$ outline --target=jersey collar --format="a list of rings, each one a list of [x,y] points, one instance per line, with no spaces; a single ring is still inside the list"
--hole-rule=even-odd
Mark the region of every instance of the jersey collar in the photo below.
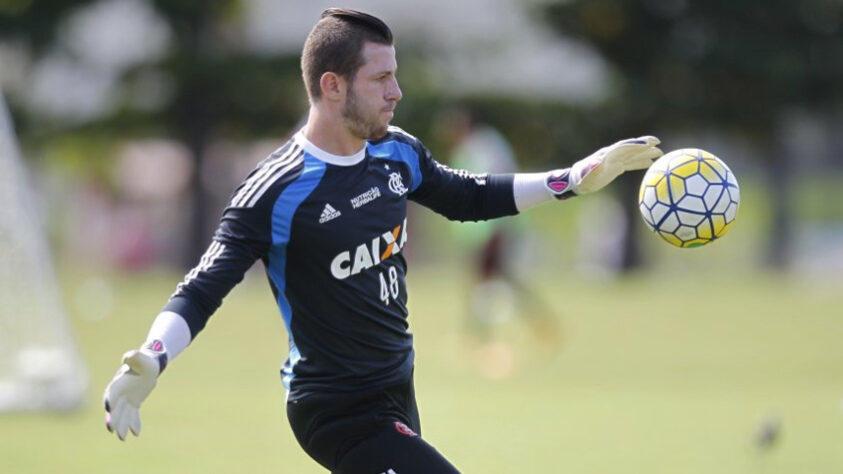
[[[358,164],[365,158],[366,150],[366,145],[359,151],[351,155],[336,155],[321,149],[308,140],[304,135],[302,129],[293,136],[297,144],[301,146],[305,152],[324,162],[334,165],[341,166],[352,166]]]

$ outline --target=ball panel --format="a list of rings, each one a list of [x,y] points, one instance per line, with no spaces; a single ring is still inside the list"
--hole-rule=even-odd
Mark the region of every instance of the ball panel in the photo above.
[[[680,224],[675,213],[669,213],[659,224],[659,229],[665,232],[672,233],[676,231]]]
[[[699,172],[699,162],[694,159],[689,162],[676,167],[671,169],[671,174],[679,177],[686,178],[696,174]]]
[[[664,178],[665,174],[664,172],[652,172],[648,171],[645,176],[642,182],[642,186],[657,186],[660,181]]]
[[[739,186],[735,177],[734,174],[727,170],[726,180],[729,184],[730,185],[735,187],[739,187]]]
[[[698,213],[706,213],[706,207],[702,199],[702,198],[690,195],[685,195],[679,202],[677,206],[683,210],[690,211]]]
[[[655,228],[655,223],[652,216],[651,212],[643,203],[639,205],[639,210],[646,224],[651,228]]]
[[[688,241],[697,238],[697,235],[695,227],[684,225],[682,225],[674,232],[677,237],[683,241]]]
[[[713,183],[722,183],[722,178],[712,167],[710,161],[705,161],[700,163],[700,173],[708,182]]]
[[[664,203],[671,203],[670,194],[668,183],[669,181],[666,179],[658,183],[655,187],[656,192],[658,201]]]
[[[669,170],[669,166],[671,158],[666,155],[664,155],[655,161],[649,168],[648,172],[666,174]]]
[[[738,187],[737,186],[731,187],[733,186],[729,186],[728,191],[729,194],[731,199],[734,203],[739,203],[740,201],[740,192]]]
[[[688,241],[684,242],[683,245],[684,248],[693,248],[702,246],[710,242],[710,240],[709,239],[697,238],[699,239],[695,239]]]
[[[652,209],[652,213],[653,223],[657,224],[661,223],[665,216],[670,210],[669,206],[661,203],[657,203]]]
[[[706,220],[697,227],[697,231],[699,238],[708,240],[712,240],[713,236],[712,227],[710,220]]]
[[[720,180],[724,179],[726,175],[726,169],[724,164],[718,159],[713,156],[709,158],[704,159],[705,163],[715,170],[718,174]]]
[[[691,213],[683,211],[677,211],[676,213],[680,222],[685,225],[697,227],[705,218],[704,214]]]
[[[700,159],[713,159],[717,160],[717,157],[711,153],[707,151],[699,149],[696,149],[697,152]]]
[[[725,217],[727,222],[731,222],[735,219],[737,211],[738,206],[737,204],[733,202],[734,203],[730,203],[725,213]]]
[[[669,170],[673,171],[684,165],[698,160],[696,154],[691,150],[678,150],[663,156],[667,157],[665,160],[668,165]]]
[[[712,215],[711,219],[712,227],[714,234],[718,236],[722,235],[723,230],[726,226],[727,222],[724,215]]]
[[[726,210],[731,202],[729,198],[728,193],[721,193],[720,198],[714,206],[710,208],[712,213],[722,214],[726,212]]]
[[[709,183],[705,180],[701,174],[695,174],[685,180],[686,193],[697,196],[703,196],[708,187]]]
[[[671,244],[675,246],[680,247],[682,246],[682,241],[674,235],[666,232],[661,232],[660,230],[659,234],[664,240]]]
[[[703,199],[707,210],[712,210],[722,195],[723,189],[723,185],[711,184],[705,192]]]
[[[641,203],[645,205],[648,209],[652,209],[657,202],[656,192],[655,188],[648,186],[642,190],[643,194],[640,200]]]
[[[734,222],[734,221],[728,223],[723,226],[718,230],[716,230],[716,235],[718,238],[721,237],[729,231],[732,226]]]
[[[686,192],[685,188],[685,184],[684,180],[676,176],[671,175],[668,180],[671,199],[667,202],[675,203],[679,201]]]

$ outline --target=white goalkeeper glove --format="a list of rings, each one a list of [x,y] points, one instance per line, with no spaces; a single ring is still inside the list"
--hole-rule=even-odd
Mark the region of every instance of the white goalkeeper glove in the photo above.
[[[656,146],[661,142],[658,138],[651,136],[643,136],[638,138],[622,140],[600,150],[574,164],[571,168],[564,169],[551,172],[546,181],[547,188],[559,199],[565,199],[573,196],[594,192],[604,187],[626,171],[642,169],[647,169],[657,157],[662,156],[663,152]]]
[[[104,393],[105,417],[106,426],[109,432],[114,432],[120,440],[125,440],[129,429],[136,436],[140,435],[141,426],[139,411],[140,406],[156,385],[157,378],[166,366],[167,356],[162,343],[156,340],[148,344],[139,350],[130,350],[123,355],[122,364],[115,376],[106,388]]]

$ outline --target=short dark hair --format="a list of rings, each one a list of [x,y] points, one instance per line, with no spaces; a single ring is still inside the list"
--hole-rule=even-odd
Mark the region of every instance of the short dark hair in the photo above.
[[[310,32],[304,44],[301,60],[303,78],[309,97],[313,100],[319,99],[321,95],[320,78],[326,72],[333,72],[349,81],[353,80],[354,74],[365,63],[362,53],[364,42],[370,42],[387,45],[393,45],[392,32],[383,21],[371,15],[359,11],[342,8],[329,8],[322,12],[320,19]]]

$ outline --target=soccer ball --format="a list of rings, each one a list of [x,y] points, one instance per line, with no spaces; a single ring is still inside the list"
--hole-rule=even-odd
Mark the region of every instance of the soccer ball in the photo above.
[[[734,175],[725,163],[712,154],[700,149],[689,148],[676,150],[666,154],[654,162],[644,176],[639,193],[639,209],[647,225],[666,241],[678,247],[699,247],[721,237],[730,229],[736,217],[740,199],[739,186]]]

